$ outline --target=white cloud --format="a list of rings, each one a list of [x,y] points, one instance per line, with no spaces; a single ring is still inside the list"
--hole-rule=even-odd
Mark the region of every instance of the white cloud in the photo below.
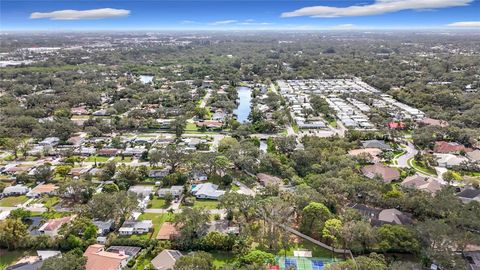
[[[222,21],[218,21],[210,23],[212,25],[220,25],[233,24],[239,22],[236,20],[224,20]]]
[[[122,9],[104,8],[99,9],[83,10],[61,10],[50,12],[42,13],[44,12],[34,12],[30,14],[30,19],[40,19],[47,18],[53,20],[79,20],[98,19],[118,17],[126,16],[130,14],[129,10]]]
[[[447,26],[454,27],[458,27],[475,28],[479,28],[480,26],[480,21],[464,21],[460,22],[456,22],[448,24]]]
[[[352,24],[339,24],[341,25],[337,25],[330,27],[333,29],[343,30],[347,30],[356,28],[356,25]]]
[[[472,0],[376,0],[373,4],[363,5],[356,5],[345,7],[319,6],[304,7],[290,12],[286,12],[282,13],[281,17],[296,17],[300,16],[321,17],[336,17],[359,16],[375,15],[400,11],[405,10],[421,10],[442,8],[460,6],[465,6],[474,1]]]

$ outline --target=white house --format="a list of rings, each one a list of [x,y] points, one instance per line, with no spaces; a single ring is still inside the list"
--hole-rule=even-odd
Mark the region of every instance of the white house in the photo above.
[[[119,230],[119,234],[121,235],[125,235],[140,234],[148,233],[149,231],[153,226],[152,220],[148,220],[136,221],[131,220],[129,221],[125,221],[122,226]]]
[[[27,187],[22,185],[14,185],[16,186],[11,186],[4,188],[3,192],[1,193],[5,196],[23,195],[28,193],[31,190]]]
[[[198,184],[194,186],[193,186],[191,191],[193,195],[195,195],[196,198],[201,199],[213,199],[217,200],[221,196],[225,194],[225,191],[221,190],[218,190],[218,185],[217,185],[210,183],[204,183],[202,184]]]
[[[183,186],[172,186],[169,188],[162,188],[157,191],[157,193],[159,197],[163,197],[168,193],[172,194],[175,197],[180,197],[183,191]]]

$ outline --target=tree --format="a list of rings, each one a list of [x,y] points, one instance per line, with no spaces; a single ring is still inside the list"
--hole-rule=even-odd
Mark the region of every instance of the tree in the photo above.
[[[205,209],[201,208],[194,208],[188,207],[183,209],[183,211],[175,216],[175,226],[180,227],[180,238],[178,241],[182,247],[187,248],[193,243],[193,241],[203,235],[205,227],[204,227],[209,220],[209,213]]]
[[[167,192],[164,196],[165,203],[167,206],[170,205],[174,198],[175,197],[171,194],[173,193]]]
[[[407,228],[403,226],[399,225],[388,225],[382,225],[377,231],[379,241],[380,239],[379,245],[380,249],[386,252],[388,251],[399,252],[408,252],[414,254],[420,250],[420,245],[418,241],[415,237],[414,233]]]
[[[387,262],[384,256],[380,254],[372,253],[368,256],[359,256],[355,258],[355,261],[349,260],[331,265],[328,270],[348,270],[352,269],[361,270],[369,270],[373,269],[378,270],[387,270],[388,268]]]
[[[262,268],[270,264],[274,264],[275,262],[275,257],[273,254],[259,250],[251,250],[251,251],[241,257],[240,257],[239,261],[240,265],[253,265],[262,266]]]
[[[341,220],[333,218],[334,219],[329,219],[326,221],[322,230],[322,237],[328,241],[329,242],[334,244],[335,246],[339,241],[340,233],[342,228],[342,224]]]
[[[322,230],[324,223],[331,215],[330,211],[324,204],[315,202],[310,202],[302,211],[302,215],[300,225],[300,230],[307,234],[314,235]]]
[[[19,219],[15,219],[7,218],[7,219],[0,221],[0,246],[5,247],[10,250],[14,250],[18,248],[22,244],[24,240],[28,235],[27,226]]]
[[[7,138],[1,141],[2,145],[2,146],[11,151],[14,156],[15,159],[19,158],[18,157],[18,152],[20,144],[20,141],[12,138]]]
[[[136,184],[139,178],[139,175],[137,171],[136,167],[123,165],[118,168],[118,170],[116,178],[116,182],[120,189],[125,190],[129,187]]]
[[[100,175],[100,180],[103,181],[110,181],[115,174],[116,172],[117,167],[115,162],[110,162],[106,163]]]
[[[106,193],[110,193],[119,192],[119,187],[114,183],[107,183],[109,184],[105,184],[102,189],[102,192]]]
[[[213,258],[211,254],[206,252],[201,251],[197,251],[181,257],[176,261],[173,269],[176,270],[210,270],[214,269],[213,260]]]
[[[171,130],[175,133],[177,140],[180,139],[185,130],[187,123],[186,117],[180,116],[176,118],[171,123]]]
[[[178,167],[182,164],[183,164],[186,159],[186,154],[175,144],[170,144],[165,147],[161,149],[162,158],[161,161],[165,164],[170,167],[170,173],[175,173]]]
[[[55,172],[65,179],[66,179],[67,176],[72,168],[72,166],[66,165],[60,165],[55,168]]]
[[[18,208],[16,209],[11,211],[8,217],[12,219],[19,219],[23,221],[27,218],[31,216],[31,211],[27,210],[26,210],[23,208]]]
[[[152,149],[148,154],[149,162],[152,167],[157,166],[158,164],[162,159],[162,152],[157,149]]]
[[[43,164],[45,165],[41,165],[36,168],[33,177],[34,175],[35,180],[39,182],[48,182],[52,179],[53,175],[53,173],[50,165],[48,164]]]
[[[73,202],[80,203],[86,203],[92,196],[95,190],[91,182],[88,182],[84,180],[72,180],[61,183],[58,192],[62,198],[70,198]]]
[[[137,198],[134,194],[123,191],[118,192],[110,193],[103,193],[95,194],[89,202],[84,206],[82,210],[83,214],[92,218],[101,220],[105,220],[112,219],[116,221],[124,220],[130,216],[132,212],[138,208],[138,202]]]
[[[87,258],[82,255],[81,253],[79,254],[73,252],[69,252],[61,256],[63,257],[51,257],[45,260],[39,270],[81,270],[85,269],[86,261],[87,263]]]

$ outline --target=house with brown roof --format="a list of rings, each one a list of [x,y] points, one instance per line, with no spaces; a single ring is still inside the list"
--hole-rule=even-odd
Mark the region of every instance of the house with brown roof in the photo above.
[[[374,208],[361,204],[353,204],[348,206],[356,210],[362,217],[370,222],[374,226],[380,226],[384,224],[394,224],[403,225],[410,224],[413,222],[410,214],[404,213],[394,208],[390,209],[382,209]]]
[[[118,149],[112,148],[104,148],[97,151],[97,154],[101,156],[111,156],[109,157],[116,156],[120,151]]]
[[[157,240],[170,240],[175,238],[179,236],[180,234],[174,223],[170,222],[164,222],[161,227],[156,237]]]
[[[362,173],[368,178],[373,179],[377,177],[380,177],[385,183],[389,183],[400,178],[400,172],[397,170],[393,168],[384,165],[380,163],[376,163],[376,164],[366,166],[362,168]]]
[[[441,183],[434,179],[429,177],[425,177],[417,174],[405,178],[403,182],[402,180],[401,186],[407,188],[412,188],[424,191],[434,195],[439,191],[441,190],[443,186]]]
[[[430,118],[424,118],[416,122],[421,125],[431,126],[448,127],[449,125],[449,123],[447,121]]]
[[[348,155],[354,157],[362,156],[363,155],[368,157],[370,162],[372,162],[376,163],[380,161],[379,155],[382,153],[382,150],[378,148],[365,148],[361,149],[355,149],[348,151]]]
[[[435,144],[434,148],[434,152],[439,153],[449,153],[453,154],[454,153],[465,152],[469,152],[473,151],[473,149],[465,147],[464,145],[454,142],[440,141],[436,141]]]
[[[195,123],[197,126],[198,127],[203,127],[215,129],[221,128],[223,125],[223,123],[219,121],[210,120],[206,120],[201,122],[200,121]]]
[[[44,195],[52,195],[58,187],[59,186],[57,186],[53,184],[43,184],[43,183],[38,185],[29,192],[27,193],[27,197],[33,198],[37,198]]]
[[[124,253],[120,253],[112,252],[105,251],[105,245],[94,244],[89,246],[84,253],[84,256],[87,257],[87,262],[84,270],[119,270],[124,268],[127,264],[128,260],[130,256],[129,256]]]
[[[283,185],[283,181],[281,178],[267,174],[263,173],[259,173],[256,175],[259,182],[264,186],[279,186]]]
[[[50,236],[54,236],[58,235],[58,231],[63,224],[65,224],[69,222],[75,218],[75,216],[66,216],[68,217],[64,217],[55,219],[51,219],[44,223],[38,230],[40,233],[45,234]]]
[[[78,106],[80,107],[75,107],[71,108],[71,114],[74,115],[86,115],[90,114],[86,108],[86,106]]]

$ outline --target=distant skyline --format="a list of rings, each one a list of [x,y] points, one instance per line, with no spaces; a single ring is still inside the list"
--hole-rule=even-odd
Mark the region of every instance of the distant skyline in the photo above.
[[[480,29],[480,0],[391,0],[361,1],[341,0],[319,1],[284,0],[237,1],[233,0],[196,0],[192,1],[182,0],[105,1],[40,0],[35,1],[25,0],[1,0],[0,5],[0,31],[15,31],[44,30],[48,31],[135,30],[347,30],[402,29]]]

